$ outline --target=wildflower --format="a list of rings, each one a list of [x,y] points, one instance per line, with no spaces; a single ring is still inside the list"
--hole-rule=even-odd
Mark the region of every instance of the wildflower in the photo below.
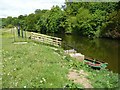
[[[14,68],[14,72],[16,69],[17,68]]]
[[[10,74],[11,73],[6,74],[9,76]]]
[[[45,82],[46,82],[46,79],[44,78],[41,79]]]
[[[15,86],[17,86],[18,82],[17,83],[16,81]]]
[[[40,83],[43,83],[42,79],[41,81],[40,79]]]
[[[23,87],[26,88],[26,86]]]

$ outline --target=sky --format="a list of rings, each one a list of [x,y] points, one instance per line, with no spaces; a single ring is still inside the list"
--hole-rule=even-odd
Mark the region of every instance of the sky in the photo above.
[[[20,15],[26,15],[27,13],[27,15],[31,13],[35,13],[33,12],[37,9],[52,9],[50,8],[54,5],[57,5],[61,7],[61,5],[64,5],[65,0],[0,0],[0,18],[6,18],[8,16],[16,17]]]

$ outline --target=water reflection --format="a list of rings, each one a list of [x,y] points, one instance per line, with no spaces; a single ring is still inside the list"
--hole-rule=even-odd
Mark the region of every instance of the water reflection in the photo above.
[[[98,59],[99,60],[104,61],[108,63],[108,69],[112,70],[114,72],[119,72],[120,74],[120,71],[118,71],[118,59],[120,59],[120,56],[118,54],[118,50],[120,50],[120,40],[115,40],[100,38],[102,39],[94,39],[92,40],[88,38],[82,37],[75,35],[62,35],[58,34],[60,35],[56,34],[58,35],[51,35],[54,36],[60,37],[64,40],[62,41],[68,44],[68,45],[73,47],[79,52],[85,55],[86,56]],[[65,45],[63,45],[61,46],[65,49],[70,49],[70,47],[65,47]]]
[[[120,56],[118,56],[118,50],[120,46],[120,41],[116,40],[104,39],[105,38],[99,39],[93,39],[93,40],[83,37],[72,35],[65,35],[63,39],[63,41],[77,49],[77,51],[85,55],[86,56],[98,59],[99,60],[104,61],[108,63],[109,63],[108,66],[108,68],[115,72],[119,72],[120,73],[118,70],[118,58],[120,58]]]

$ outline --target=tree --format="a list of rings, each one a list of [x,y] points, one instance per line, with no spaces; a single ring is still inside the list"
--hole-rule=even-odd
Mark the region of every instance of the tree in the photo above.
[[[120,10],[116,11],[115,11],[110,14],[109,15],[107,19],[108,19],[108,21],[104,26],[102,29],[102,31],[101,36],[106,37],[116,38],[120,38],[120,17],[119,19],[120,14]]]
[[[34,14],[29,14],[25,19],[26,24],[26,28],[28,31],[32,31],[37,32],[36,27],[36,22],[35,24],[36,19]]]
[[[4,19],[3,20],[3,25],[7,27],[8,26],[10,27],[14,25],[15,27],[19,22],[21,26],[21,29],[25,29],[29,31],[45,33],[49,32],[56,33],[75,33],[83,36],[94,37],[105,37],[103,36],[111,37],[115,37],[113,38],[119,37],[120,30],[119,29],[119,22],[120,22],[119,18],[120,8],[119,9],[120,2],[71,2],[71,0],[66,0],[65,4],[66,5],[62,6],[62,11],[61,8],[58,6],[54,6],[50,9],[52,10],[45,10],[37,9],[35,10],[35,14],[30,14],[27,16],[20,15],[20,16],[12,18],[13,17],[8,17]]]
[[[47,31],[50,32],[58,32],[60,21],[59,23],[59,19],[60,19],[62,15],[62,11],[59,6],[53,6],[50,11],[49,16],[47,20]]]

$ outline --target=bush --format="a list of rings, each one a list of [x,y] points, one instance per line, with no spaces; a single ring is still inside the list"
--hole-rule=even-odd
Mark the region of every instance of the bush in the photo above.
[[[11,24],[10,24],[6,27],[11,28],[15,27]]]

